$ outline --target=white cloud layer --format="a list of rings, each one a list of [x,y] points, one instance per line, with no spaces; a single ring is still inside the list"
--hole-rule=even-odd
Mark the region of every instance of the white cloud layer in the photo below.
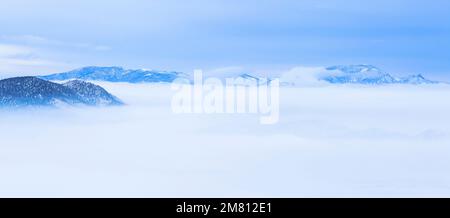
[[[450,147],[450,115],[450,104],[446,100],[450,94],[450,87],[443,85],[429,86],[333,87],[281,88],[280,122],[275,125],[260,125],[256,114],[190,115],[175,115],[171,113],[170,102],[173,93],[168,86],[143,84],[139,85],[100,83],[105,88],[125,101],[129,106],[113,108],[46,110],[30,110],[0,113],[0,175],[0,196],[62,196],[97,197],[114,196],[137,197],[333,197],[450,197]]]
[[[305,67],[299,66],[301,67],[295,67],[286,72],[282,73],[280,79],[281,83],[292,84],[298,85],[301,86],[307,86],[326,85],[327,83],[319,80],[318,77],[319,78],[321,74],[327,73],[325,68],[323,67]]]

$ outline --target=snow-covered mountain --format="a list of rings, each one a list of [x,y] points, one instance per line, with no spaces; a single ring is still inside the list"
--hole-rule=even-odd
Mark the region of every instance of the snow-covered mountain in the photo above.
[[[413,75],[405,77],[395,77],[372,65],[340,65],[324,68],[297,68],[286,73],[281,76],[281,81],[283,85],[294,85],[305,84],[305,82],[312,83],[320,83],[322,82],[334,84],[359,84],[370,85],[393,84],[433,84],[440,83],[427,79],[421,75]]]
[[[412,84],[416,85],[421,84],[436,84],[440,82],[427,79],[420,74],[403,77],[395,77],[372,65],[337,65],[339,66],[323,67],[303,67],[295,68],[281,75],[280,78],[281,85],[288,86],[292,86],[304,84],[318,84],[322,83],[341,84],[359,84],[370,85],[393,84]],[[236,85],[266,84],[276,78],[263,78],[250,73],[235,73],[235,75],[229,75],[226,78],[232,78]],[[225,82],[225,78],[220,77],[219,78]]]
[[[91,105],[119,105],[123,104],[121,100],[109,93],[104,89],[100,86],[87,82],[79,80],[74,80],[61,84],[64,86],[76,92],[83,100],[86,104]]]
[[[409,84],[428,84],[437,83],[437,82],[426,79],[421,75],[415,75],[409,76],[402,78],[396,78],[374,66],[370,65],[349,65],[347,66],[342,65],[338,66],[334,66],[326,68],[327,71],[329,71],[329,75],[326,75],[318,79],[326,81],[330,83],[340,84],[345,83],[368,84],[390,84],[394,83]]]
[[[407,77],[405,77],[398,79],[399,84],[400,83],[409,84],[435,84],[439,83],[439,82],[426,79],[425,77],[420,74],[416,75],[412,75]]]
[[[149,83],[169,83],[180,77],[187,78],[185,74],[177,72],[146,70],[141,69],[135,70],[125,69],[121,67],[97,67],[93,66],[91,67],[86,67],[67,72],[48,75],[46,76],[40,76],[39,78],[47,80],[61,81],[74,79],[87,80],[100,81],[117,82],[140,83],[146,82]]]
[[[370,85],[393,84],[434,84],[438,82],[427,79],[421,75],[413,75],[405,77],[395,77],[372,65],[338,65],[338,66],[310,68],[296,68],[283,74],[280,79],[282,85],[294,85],[316,83],[321,82],[335,84],[361,84]],[[86,80],[116,82],[141,83],[171,83],[176,79],[180,78],[192,81],[192,76],[183,73],[171,71],[137,70],[131,70],[120,67],[86,67],[63,73],[41,76],[39,78],[52,81],[62,81],[75,79]],[[220,75],[217,74],[212,77],[218,78],[225,83],[227,79],[232,78],[235,85],[266,84],[274,78],[262,78],[250,73],[235,73],[231,75],[226,74]]]
[[[72,81],[62,84],[54,83],[34,77],[16,77],[14,78],[0,80],[0,106],[12,107],[31,106],[46,106],[69,105],[89,105],[93,106],[102,105],[119,105],[123,104],[119,99],[110,94],[101,87],[90,83],[79,81]]]
[[[369,65],[352,65],[348,66],[334,66],[326,68],[330,75],[324,75],[321,77],[319,77],[319,80],[328,81],[326,82],[337,84],[346,83],[369,84],[378,84],[395,83],[396,79],[390,75],[381,71],[381,70],[376,67]]]

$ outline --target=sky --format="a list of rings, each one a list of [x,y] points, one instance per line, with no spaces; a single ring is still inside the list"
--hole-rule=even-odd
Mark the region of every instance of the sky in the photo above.
[[[274,72],[286,70],[298,66],[327,66],[339,64],[373,64],[395,75],[421,73],[433,78],[450,78],[450,2],[445,0],[414,1],[408,0],[384,0],[363,2],[356,0],[212,0],[129,0],[125,1],[87,0],[69,1],[43,0],[39,1],[25,0],[1,0],[0,9],[0,74],[44,74],[64,71],[85,66],[122,66],[128,68],[138,68],[182,71],[187,72],[196,69],[234,69],[238,67],[245,70]]]

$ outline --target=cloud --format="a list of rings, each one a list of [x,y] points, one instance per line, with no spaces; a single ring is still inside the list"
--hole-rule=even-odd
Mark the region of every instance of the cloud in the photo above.
[[[329,85],[329,84],[319,79],[324,75],[329,75],[331,71],[327,71],[325,67],[319,66],[314,67],[300,66],[294,67],[286,71],[282,71],[277,73],[269,71],[259,72],[255,72],[244,67],[240,66],[229,66],[207,70],[203,70],[203,77],[213,77],[222,79],[236,77],[246,73],[264,78],[279,78],[281,83],[286,85],[303,86],[320,86]]]
[[[245,69],[243,67],[239,66],[229,66],[227,67],[223,67],[204,71],[205,76],[211,76],[221,78],[227,78],[241,75],[241,74],[245,73]]]
[[[107,46],[96,46],[95,45],[94,50],[99,51],[108,51],[112,49],[111,47]]]
[[[85,54],[88,52],[95,52],[93,53],[110,51],[112,49],[110,46],[79,42],[62,41],[48,38],[36,35],[2,35],[0,38],[0,78],[3,78],[11,76],[34,75],[38,74],[59,72],[74,67],[71,63],[74,59],[63,59],[68,55],[80,53]]]
[[[6,44],[0,44],[0,58],[7,58],[24,57],[32,55],[33,51],[33,49],[29,47],[16,45]]]
[[[448,179],[450,152],[450,116],[446,116],[450,108],[450,102],[446,100],[450,91],[449,87],[350,87],[339,86],[295,88],[282,87],[280,93],[281,120],[277,125],[260,126],[257,114],[214,114],[176,115],[171,113],[170,100],[174,93],[168,85],[114,83],[100,82],[101,86],[127,103],[125,107],[44,109],[5,111],[0,111],[1,156],[0,173],[0,195],[15,197],[173,197],[217,196],[342,197],[410,197],[427,195],[436,196],[449,196]],[[307,74],[308,68],[298,71]]]
[[[30,46],[11,44],[0,44],[0,78],[22,75],[32,75],[40,73],[43,71],[50,71],[63,68],[65,64],[61,62],[49,59],[41,56],[42,52],[38,49]]]
[[[281,74],[281,78],[280,79],[281,83],[293,84],[302,86],[321,85],[326,84],[318,79],[321,74],[326,73],[326,69],[323,67],[295,67]]]
[[[2,36],[1,38],[4,40],[19,41],[27,43],[36,44],[49,44],[53,43],[53,42],[45,38],[33,35],[18,35],[14,36]]]
[[[57,47],[62,47],[82,49],[86,49],[96,51],[108,51],[112,49],[110,46],[102,45],[98,45],[90,43],[80,42],[73,42],[57,40],[35,35],[2,35],[0,39],[11,42],[23,44],[36,46]]]

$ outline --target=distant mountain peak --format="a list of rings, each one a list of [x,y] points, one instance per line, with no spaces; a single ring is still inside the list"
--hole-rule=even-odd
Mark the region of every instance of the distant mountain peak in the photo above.
[[[381,73],[383,72],[377,67],[372,65],[364,64],[359,64],[357,65],[339,65],[328,67],[326,69],[331,71],[334,70],[339,70],[348,73],[356,73],[369,72],[369,71]]]
[[[418,74],[416,75],[411,75],[400,79],[401,84],[402,83],[415,84],[435,84],[439,83],[439,82],[426,79],[422,74]]]

